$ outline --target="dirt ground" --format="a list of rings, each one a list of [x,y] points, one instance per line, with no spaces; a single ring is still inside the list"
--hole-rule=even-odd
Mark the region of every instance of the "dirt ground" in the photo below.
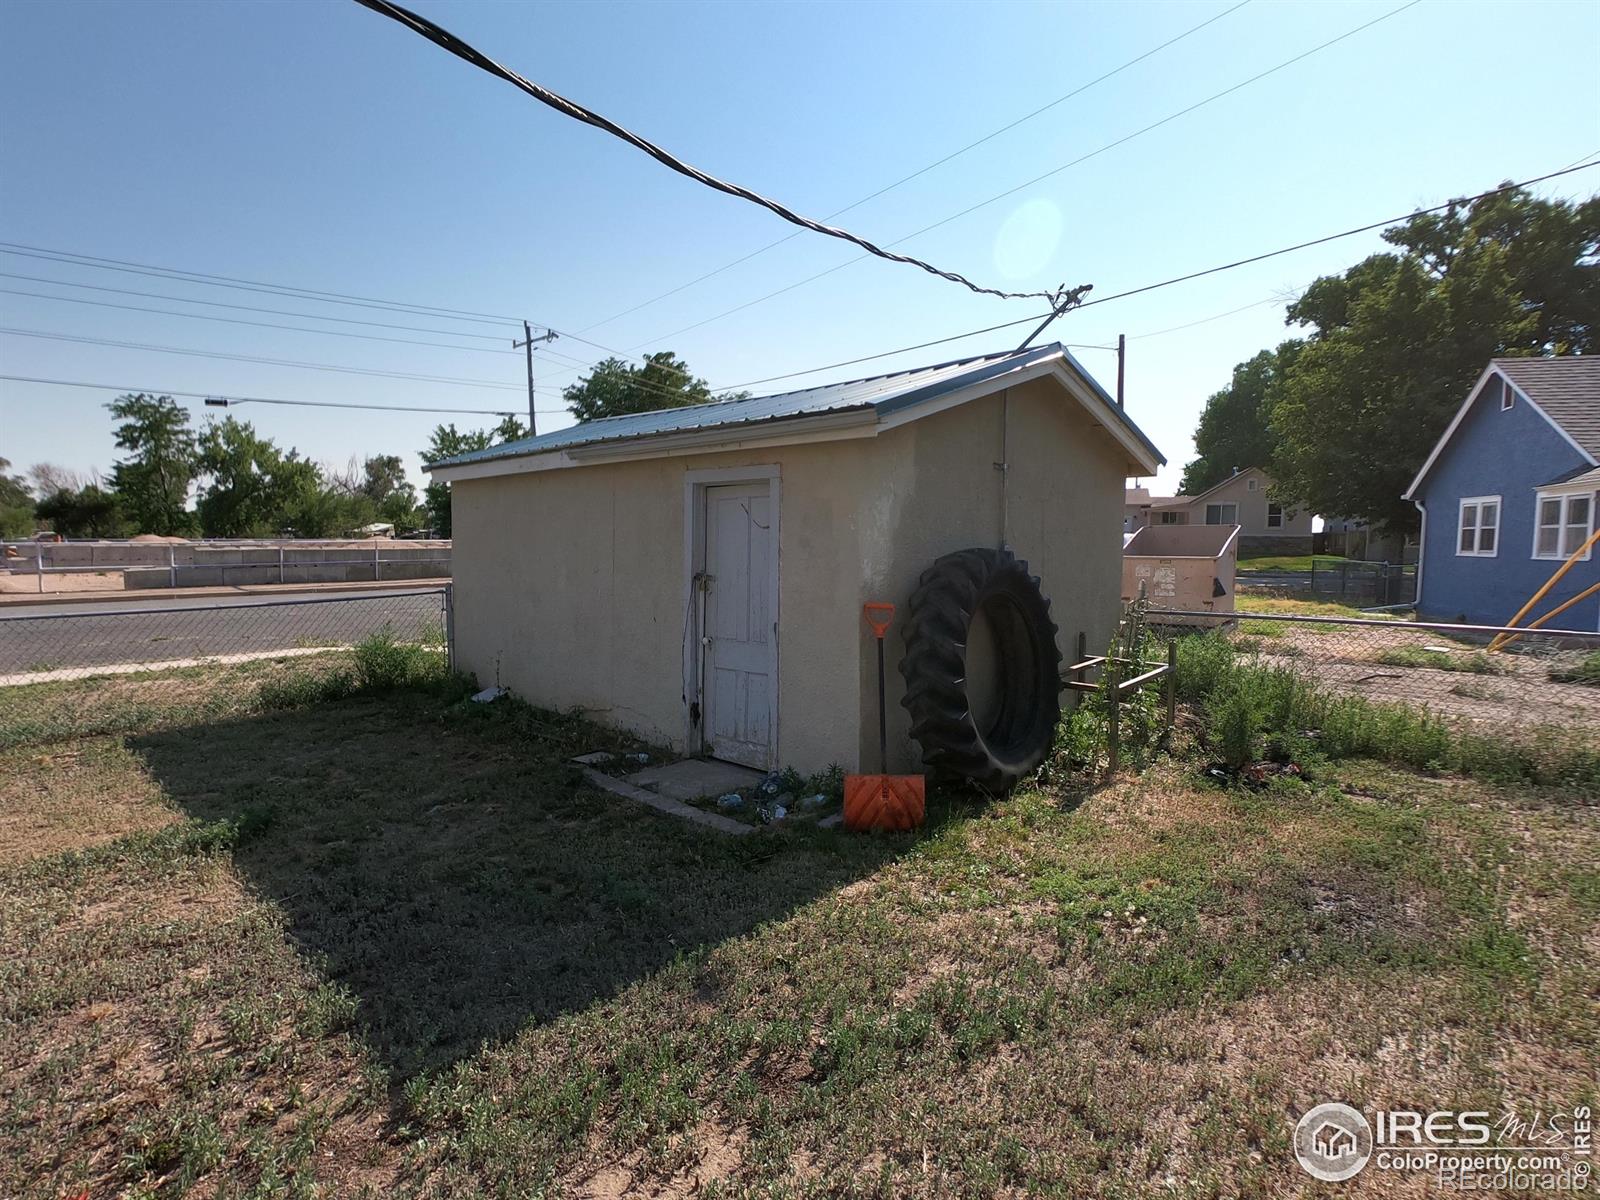
[[[0,594],[44,595],[98,592],[122,592],[124,588],[123,572],[119,570],[100,572],[76,572],[45,575],[42,592],[37,574],[25,571],[0,571]]]
[[[1600,827],[1591,797],[1344,761],[1258,790],[1216,787],[1185,747],[1141,776],[1025,790],[999,801],[936,792],[924,830],[879,838],[787,826],[729,839],[593,789],[567,761],[581,749],[618,749],[572,717],[402,692],[263,713],[198,708],[182,723],[80,736],[41,720],[51,739],[0,750],[0,1194],[17,1198],[231,1196],[872,1197],[1267,1198],[1333,1195],[1296,1167],[1289,1140],[1298,1117],[1319,1102],[1553,1112],[1592,1098],[1600,1032],[1594,982],[1600,959]],[[1438,1195],[1426,1175],[1367,1171],[1339,1196]]]
[[[1239,644],[1256,650],[1264,664],[1304,672],[1332,691],[1371,699],[1425,705],[1438,715],[1492,729],[1512,725],[1527,727],[1546,725],[1600,729],[1600,687],[1553,681],[1550,673],[1600,649],[1600,638],[1586,650],[1554,647],[1547,642],[1514,643],[1511,651],[1487,655],[1482,645],[1453,639],[1438,631],[1410,628],[1404,625],[1347,627],[1293,622],[1263,617],[1243,619],[1235,636]]]

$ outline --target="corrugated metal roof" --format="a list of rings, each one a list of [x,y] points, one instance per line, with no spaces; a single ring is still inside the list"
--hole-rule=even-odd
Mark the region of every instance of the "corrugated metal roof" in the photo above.
[[[1162,462],[1160,452],[1071,355],[1057,343],[1031,349],[979,356],[890,374],[756,398],[723,401],[594,420],[535,437],[521,439],[436,462],[429,467],[453,466],[687,431],[727,428],[731,433],[752,425],[841,411],[875,409],[881,416],[1060,356],[1099,393],[1128,428]]]
[[[1534,402],[1593,458],[1600,459],[1600,355],[1570,356],[1495,358],[1493,364]]]

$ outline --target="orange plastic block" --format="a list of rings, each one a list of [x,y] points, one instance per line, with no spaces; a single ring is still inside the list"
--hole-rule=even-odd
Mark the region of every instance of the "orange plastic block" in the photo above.
[[[924,776],[850,775],[845,778],[843,817],[845,826],[852,830],[863,831],[877,829],[896,831],[908,830],[920,826],[925,819],[926,785]]]

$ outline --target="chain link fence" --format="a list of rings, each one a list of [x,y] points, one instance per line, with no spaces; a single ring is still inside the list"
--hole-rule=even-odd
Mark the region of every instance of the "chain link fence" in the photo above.
[[[1407,705],[1486,734],[1513,734],[1549,727],[1600,743],[1600,633],[1527,630],[1389,620],[1269,614],[1190,612],[1150,609],[1149,623],[1162,637],[1208,635],[1225,640],[1239,662],[1293,673],[1332,696],[1358,696],[1377,703]],[[1500,633],[1516,635],[1505,647],[1490,652],[1489,643]]]
[[[45,612],[0,613],[0,749],[31,742],[219,719],[326,698],[449,668],[451,614],[449,586],[354,596],[216,601],[209,603],[145,602],[141,604],[64,606]]]

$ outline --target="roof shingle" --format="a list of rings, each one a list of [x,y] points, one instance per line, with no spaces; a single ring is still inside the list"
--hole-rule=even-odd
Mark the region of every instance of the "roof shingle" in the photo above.
[[[1591,457],[1600,459],[1600,355],[1497,358],[1492,363],[1573,439]]]

